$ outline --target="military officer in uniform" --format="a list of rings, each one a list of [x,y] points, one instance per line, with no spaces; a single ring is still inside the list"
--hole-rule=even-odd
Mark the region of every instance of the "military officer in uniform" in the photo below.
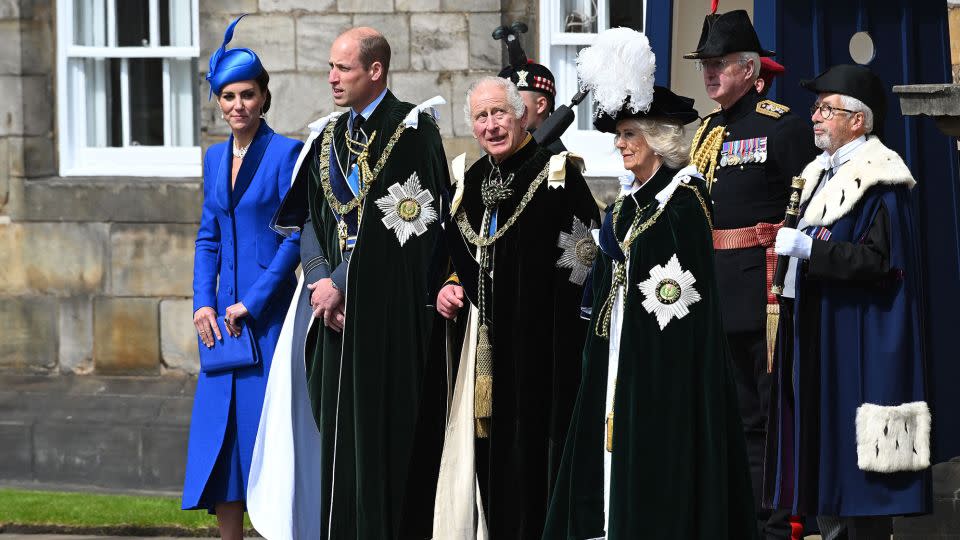
[[[696,60],[708,95],[720,107],[705,117],[693,140],[691,161],[706,179],[714,202],[713,234],[717,276],[724,327],[732,353],[739,405],[744,426],[756,501],[760,501],[765,440],[771,382],[768,348],[772,348],[779,305],[769,291],[776,259],[773,244],[786,207],[791,178],[819,153],[812,143],[812,129],[805,119],[791,113],[789,107],[761,97],[754,86],[760,71],[760,58],[775,54],[763,48],[745,10],[707,14],[697,49],[684,57]],[[758,522],[762,538],[789,538],[790,529],[787,512],[766,512],[758,507]]]
[[[511,80],[519,90],[528,114],[528,120],[527,131],[534,132],[546,119],[554,111],[556,94],[555,78],[552,73],[547,67],[529,60],[526,65],[518,67],[511,65],[504,67],[499,74],[500,77]],[[559,139],[546,146],[554,153],[562,152],[567,149]]]

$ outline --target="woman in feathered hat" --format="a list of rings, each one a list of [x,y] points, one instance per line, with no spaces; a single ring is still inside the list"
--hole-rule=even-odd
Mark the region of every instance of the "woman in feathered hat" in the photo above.
[[[582,85],[592,90],[599,109],[594,125],[601,131],[611,132],[628,174],[621,178],[622,189],[599,231],[599,250],[592,272],[592,315],[584,355],[582,379],[543,539],[577,539],[750,540],[757,536],[745,445],[719,309],[714,273],[711,228],[712,207],[704,181],[688,161],[683,125],[698,119],[691,100],[652,83],[655,60],[645,35],[620,27],[605,32],[577,58]]]
[[[223,119],[232,130],[228,141],[212,145],[206,152],[203,165],[204,195],[201,220],[196,242],[194,274],[194,323],[201,351],[201,372],[198,378],[191,425],[182,507],[186,509],[204,509],[216,514],[222,538],[241,538],[247,478],[271,359],[296,281],[294,271],[299,261],[299,235],[283,238],[269,228],[270,221],[290,186],[292,170],[303,143],[276,134],[263,119],[270,106],[269,77],[256,54],[248,48],[225,49],[241,17],[227,27],[222,45],[211,57],[207,78]],[[229,358],[240,367],[224,368],[208,361],[211,356],[225,352],[241,358]],[[243,354],[230,353],[228,348],[252,335],[253,343]]]

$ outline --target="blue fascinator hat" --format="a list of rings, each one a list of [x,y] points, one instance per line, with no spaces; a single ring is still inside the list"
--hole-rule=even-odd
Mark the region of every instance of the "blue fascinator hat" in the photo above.
[[[232,40],[235,28],[238,23],[247,14],[243,14],[232,22],[226,29],[223,42],[219,49],[212,54],[209,63],[209,69],[206,78],[210,85],[210,93],[208,100],[215,94],[219,94],[225,85],[235,82],[247,80],[253,80],[262,73],[263,69],[259,58],[251,49],[243,48],[226,49],[227,44]]]

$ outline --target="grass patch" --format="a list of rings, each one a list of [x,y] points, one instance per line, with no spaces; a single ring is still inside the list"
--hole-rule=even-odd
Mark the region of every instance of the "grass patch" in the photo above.
[[[0,489],[0,523],[8,528],[12,525],[20,525],[89,528],[115,528],[132,527],[170,529],[201,532],[216,527],[216,518],[202,510],[194,511],[180,511],[180,498],[169,497],[55,492],[14,489]],[[250,528],[249,518],[245,518],[245,527]]]

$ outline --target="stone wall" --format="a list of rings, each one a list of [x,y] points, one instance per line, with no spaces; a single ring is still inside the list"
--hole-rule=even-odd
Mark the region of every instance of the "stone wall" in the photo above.
[[[0,33],[6,44],[0,48],[0,101],[0,322],[0,372],[34,374],[164,375],[197,373],[196,337],[191,324],[193,243],[202,197],[200,178],[58,178],[58,150],[56,146],[56,0],[0,0]],[[503,47],[489,36],[496,25],[521,19],[535,29],[538,0],[200,0],[200,57],[197,81],[200,86],[201,144],[205,148],[229,135],[214,101],[205,101],[207,58],[220,45],[226,24],[242,12],[251,14],[239,26],[232,46],[248,46],[259,52],[270,74],[274,103],[267,120],[280,133],[301,138],[306,124],[334,108],[326,79],[329,47],[336,35],[350,26],[367,25],[380,29],[392,44],[393,56],[388,84],[401,99],[418,102],[440,93],[451,103],[441,108],[440,128],[450,157],[476,147],[462,118],[464,87],[477,76],[499,70]],[[537,39],[533,30],[524,41],[532,52]]]

